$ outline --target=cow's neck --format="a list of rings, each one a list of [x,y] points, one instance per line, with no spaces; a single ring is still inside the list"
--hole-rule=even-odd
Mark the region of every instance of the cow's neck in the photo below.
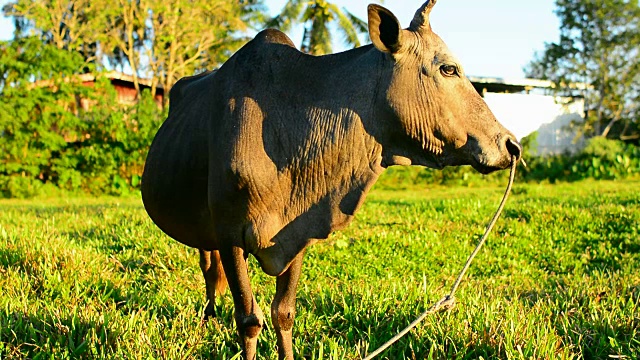
[[[340,129],[347,129],[351,131],[350,136],[361,136],[366,138],[365,144],[366,148],[362,154],[350,154],[367,158],[375,163],[375,156],[372,156],[380,146],[376,140],[375,118],[380,116],[380,103],[385,94],[380,94],[378,90],[382,88],[380,82],[381,67],[385,64],[384,55],[370,45],[340,53],[316,57],[307,55],[300,63],[300,73],[310,98],[309,103],[314,105],[315,115],[331,122],[335,125],[334,129],[322,129],[336,132]]]
[[[362,153],[351,153],[350,156],[356,157],[363,161],[368,161],[372,167],[380,164],[379,159],[381,148],[379,141],[380,135],[379,119],[385,111],[383,103],[386,94],[379,92],[388,85],[382,83],[389,80],[381,78],[381,74],[389,72],[382,71],[382,67],[389,64],[385,59],[385,55],[371,45],[369,45],[340,53],[322,56],[315,56],[303,55],[298,64],[294,81],[299,83],[302,78],[303,88],[299,90],[310,98],[303,103],[310,104],[311,119],[317,120],[319,124],[323,124],[322,132],[329,132],[348,131],[348,136],[352,140],[363,140]],[[326,128],[329,123],[334,125],[330,128]]]
[[[377,92],[382,54],[368,46],[338,54],[319,57],[303,56],[299,64],[299,72],[292,69],[292,73],[317,81],[303,81],[305,89],[298,89],[309,98],[302,102],[309,104],[304,109],[306,139],[298,155],[302,157],[299,162],[294,161],[289,174],[293,180],[294,188],[294,198],[300,195],[310,204],[327,203],[335,216],[331,229],[339,228],[348,221],[361,204],[369,189],[375,182],[382,171],[382,148],[371,129],[373,120],[376,116],[378,97]]]

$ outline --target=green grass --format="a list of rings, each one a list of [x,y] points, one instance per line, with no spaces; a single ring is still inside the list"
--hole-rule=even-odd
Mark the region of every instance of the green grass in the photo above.
[[[217,306],[218,318],[203,325],[200,320],[204,305],[204,288],[196,252],[166,237],[148,219],[138,199],[70,199],[0,200],[0,358],[44,359],[87,358],[125,359],[238,358],[239,348],[232,319],[233,307],[228,291]],[[640,358],[640,180],[613,182],[586,182],[552,185],[517,185],[501,219],[459,289],[455,309],[430,317],[380,357],[392,359],[450,359],[506,358],[567,359]],[[352,225],[308,250],[298,294],[294,346],[297,356],[309,359],[356,359],[382,344],[448,291],[458,272],[496,208],[503,190],[497,187],[469,188],[459,187],[400,191],[374,190]],[[274,279],[263,274],[252,259],[250,269],[258,301],[266,315],[274,292]],[[259,358],[276,358],[275,335],[269,321],[259,340]]]

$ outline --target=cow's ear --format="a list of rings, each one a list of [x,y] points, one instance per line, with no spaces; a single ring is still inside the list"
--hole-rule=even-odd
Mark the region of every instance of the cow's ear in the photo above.
[[[369,34],[373,44],[378,49],[384,52],[393,53],[397,53],[402,46],[402,39],[403,33],[399,22],[395,15],[385,8],[381,6],[373,4],[368,5],[368,22]]]

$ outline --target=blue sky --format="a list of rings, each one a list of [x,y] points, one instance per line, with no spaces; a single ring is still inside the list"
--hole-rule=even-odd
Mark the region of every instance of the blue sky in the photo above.
[[[534,52],[542,50],[545,42],[557,41],[559,22],[554,13],[554,0],[439,0],[432,13],[431,17],[433,30],[440,35],[460,60],[469,75],[509,78],[523,78],[522,68],[533,58]],[[408,26],[417,8],[422,4],[422,0],[409,0],[397,1],[387,0],[382,4],[397,16],[403,27]],[[332,0],[338,5],[347,9],[362,19],[366,21],[366,7],[370,2],[380,3],[379,1],[363,0]],[[13,27],[11,20],[0,16],[0,41],[12,38]],[[287,0],[266,0],[266,4],[273,15],[277,13]],[[289,34],[296,44],[300,43],[301,31],[298,27]],[[334,50],[344,50],[338,40]],[[0,7],[8,1],[0,0]]]
[[[468,75],[510,78],[518,78],[525,77],[522,68],[533,58],[535,51],[544,50],[544,43],[556,41],[559,37],[559,21],[555,13],[555,0],[439,0],[432,11],[431,20],[434,31],[440,35],[461,62]],[[386,0],[381,4],[394,13],[404,27],[408,26],[417,8],[423,4],[424,0],[404,0],[400,1]],[[345,8],[362,19],[366,21],[366,8],[369,3],[380,3],[380,1],[362,0],[332,0],[338,5]],[[266,0],[267,5],[272,13],[277,13],[284,5],[287,0]],[[301,39],[301,31],[294,31],[290,36],[298,46]],[[341,49],[337,45],[334,50]]]

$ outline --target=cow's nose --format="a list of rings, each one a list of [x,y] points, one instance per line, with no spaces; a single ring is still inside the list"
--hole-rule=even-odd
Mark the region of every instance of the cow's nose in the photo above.
[[[520,161],[522,154],[522,147],[520,143],[513,137],[511,136],[507,136],[505,142],[506,148],[509,153],[510,154],[516,157],[516,161]]]

